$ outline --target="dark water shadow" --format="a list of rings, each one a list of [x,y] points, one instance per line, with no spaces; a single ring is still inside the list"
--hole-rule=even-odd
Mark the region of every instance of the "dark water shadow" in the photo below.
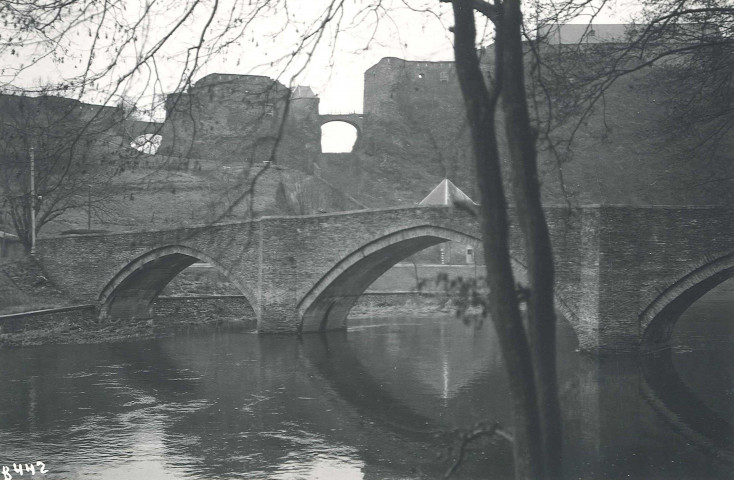
[[[374,422],[378,422],[396,432],[418,441],[426,441],[439,435],[443,430],[439,424],[430,418],[420,414],[393,396],[374,379],[357,357],[347,338],[347,332],[331,332],[322,334],[304,335],[301,340],[304,356],[323,377],[340,397],[354,407],[364,418]]]
[[[650,406],[666,420],[672,427],[692,444],[721,460],[734,464],[734,426],[726,419],[707,406],[681,379],[673,363],[671,349],[665,349],[654,354],[646,355],[641,358],[642,381],[641,386],[641,393]]]

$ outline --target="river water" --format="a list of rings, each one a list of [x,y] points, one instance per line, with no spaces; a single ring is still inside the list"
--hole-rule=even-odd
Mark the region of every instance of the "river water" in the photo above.
[[[401,318],[354,319],[347,332],[322,336],[258,336],[252,333],[222,330],[200,331],[163,339],[102,345],[47,346],[0,351],[0,468],[6,465],[12,478],[22,478],[13,471],[13,463],[35,464],[35,478],[70,479],[295,479],[299,478],[356,479],[440,478],[453,462],[457,437],[451,430],[470,427],[480,420],[498,422],[505,430],[510,417],[507,383],[491,324],[476,330],[453,318]],[[734,478],[732,447],[734,415],[734,302],[703,300],[694,305],[677,325],[673,352],[642,362],[629,358],[596,359],[579,353],[573,331],[562,321],[559,330],[559,374],[566,433],[565,466],[570,478],[663,479]],[[502,438],[472,443],[454,478],[509,478],[512,472],[510,445]]]

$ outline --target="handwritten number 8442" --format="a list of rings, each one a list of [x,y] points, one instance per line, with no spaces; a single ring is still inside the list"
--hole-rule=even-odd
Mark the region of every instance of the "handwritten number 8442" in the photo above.
[[[31,475],[35,475],[37,471],[42,474],[47,473],[46,467],[44,462],[38,461],[34,464],[17,464],[13,463],[12,472],[19,476],[23,476],[24,472]],[[2,480],[12,480],[13,476],[11,472],[11,466],[3,465],[1,470],[2,476]],[[35,468],[38,467],[38,470]]]

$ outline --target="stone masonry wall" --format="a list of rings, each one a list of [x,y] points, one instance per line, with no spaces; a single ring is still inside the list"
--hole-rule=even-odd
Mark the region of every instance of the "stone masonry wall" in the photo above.
[[[38,345],[48,343],[82,343],[92,338],[100,337],[99,330],[105,326],[97,324],[94,305],[64,308],[0,316],[0,347]]]
[[[385,58],[366,71],[364,77],[364,99],[365,125],[361,150],[368,156],[359,160],[365,166],[363,175],[369,177],[384,172],[387,180],[391,185],[411,181],[410,171],[421,170],[420,183],[426,183],[426,173],[436,179],[449,178],[470,196],[476,198],[474,171],[464,107],[453,62],[416,62],[393,58]],[[421,188],[432,188],[437,182],[426,185],[410,185],[410,191],[419,192]],[[405,200],[410,199],[410,195],[402,194]],[[422,199],[414,193],[415,201]]]
[[[734,209],[722,207],[657,207],[643,208],[621,207],[600,207],[599,252],[601,267],[599,271],[599,341],[609,353],[618,353],[636,350],[637,344],[631,345],[610,339],[620,339],[622,332],[638,332],[638,341],[647,326],[641,323],[641,314],[665,290],[696,269],[734,252],[732,237],[734,233]]]
[[[249,279],[259,270],[258,250],[259,246],[257,222],[245,222],[205,227],[177,229],[152,232],[139,232],[103,235],[72,236],[41,239],[38,244],[39,256],[51,280],[62,288],[74,301],[87,302],[96,302],[105,286],[131,262],[161,247],[183,246],[189,249],[192,256],[201,260],[227,266],[230,278]],[[256,282],[244,283],[254,288]]]
[[[159,154],[190,158],[214,158],[224,163],[252,164],[270,160],[277,141],[276,163],[310,172],[314,156],[320,152],[320,129],[318,119],[318,98],[290,98],[290,90],[278,82],[262,76],[213,74],[201,79],[186,92],[175,93],[168,96],[166,104],[167,116],[161,132],[162,138]],[[280,129],[286,115],[284,130],[281,136]]]
[[[7,315],[0,315],[0,347],[11,347],[50,344],[95,343],[125,340],[132,338],[145,338],[166,335],[192,327],[200,327],[225,324],[252,330],[256,324],[253,310],[245,298],[241,296],[195,296],[191,297],[159,297],[153,304],[153,318],[123,319],[116,321],[100,321],[95,305],[86,305],[44,310]]]
[[[655,66],[619,79],[605,91],[605,102],[595,107],[579,126],[578,112],[570,112],[563,125],[554,125],[553,136],[557,141],[569,138],[575,129],[572,152],[557,158],[544,142],[539,142],[539,165],[544,203],[560,205],[569,201],[575,205],[602,204],[659,205],[731,205],[734,199],[731,181],[721,181],[731,177],[734,140],[723,138],[715,155],[703,154],[703,149],[696,149],[701,137],[679,135],[671,136],[669,95],[656,80],[666,72]],[[384,58],[364,73],[364,102],[365,120],[362,147],[356,156],[360,170],[344,169],[344,175],[356,177],[350,183],[365,186],[361,191],[384,190],[372,198],[359,199],[372,207],[395,205],[411,197],[405,191],[412,191],[413,201],[421,200],[421,187],[430,188],[446,175],[473,198],[477,198],[473,161],[462,99],[453,62],[408,61],[397,58]],[[499,133],[504,129],[502,111],[497,116]],[[489,53],[481,67],[488,72],[491,66]],[[507,157],[501,134],[500,147],[503,158]],[[542,109],[546,99],[539,95],[537,104]],[[332,175],[339,176],[337,164]]]
[[[211,321],[215,322],[225,319],[234,319],[249,323],[254,328],[256,324],[255,312],[245,297],[240,295],[197,295],[181,297],[159,297],[154,300],[152,308],[155,317],[175,317],[179,319],[189,319],[199,321]]]
[[[336,157],[320,157],[320,118],[318,96],[292,98],[290,90],[274,80],[261,76],[213,74],[201,79],[187,91],[169,95],[166,119],[160,130],[163,139],[159,154],[166,156],[215,159],[224,163],[260,162],[269,159],[276,137],[280,137],[275,162],[310,173],[318,162],[322,175],[371,209],[414,204],[443,178],[448,177],[473,198],[477,199],[475,173],[464,109],[453,62],[409,61],[392,57],[382,59],[364,73],[364,112],[356,151]],[[732,204],[734,195],[730,182],[719,180],[732,177],[734,140],[723,138],[715,159],[690,154],[696,147],[691,138],[666,135],[665,125],[670,116],[665,93],[655,81],[656,66],[619,79],[605,91],[604,107],[593,110],[576,132],[572,155],[562,163],[541,144],[538,153],[545,204],[588,204],[681,205]],[[66,98],[0,95],[0,115],[11,126],[22,117],[44,127],[44,135],[67,140],[78,126],[96,118],[85,132],[89,144],[82,147],[98,153],[113,146],[129,147],[129,132],[158,131],[159,124],[124,119],[121,109],[85,104]],[[571,115],[565,125],[554,132],[558,139],[566,137],[576,126],[576,117]],[[489,72],[490,55],[483,55],[482,69]],[[17,155],[26,155],[27,145],[17,144]],[[503,130],[501,111],[498,117],[498,130]]]
[[[215,263],[228,272],[229,279],[244,289],[259,321],[258,328],[264,332],[295,332],[300,324],[299,305],[321,281],[339,269],[341,263],[360,256],[387,237],[402,243],[404,232],[419,228],[432,233],[420,234],[471,239],[479,236],[476,221],[466,213],[446,207],[423,207],[294,217],[267,217],[254,222],[178,230],[50,239],[39,241],[39,254],[50,279],[80,300],[94,302],[108,283],[128,264],[138,258],[150,259],[149,266],[160,257],[145,254],[176,244],[175,255],[185,252]],[[637,351],[645,326],[640,323],[640,315],[663,291],[697,268],[734,252],[734,209],[711,207],[586,207],[581,209],[547,208],[546,213],[553,245],[556,269],[558,307],[577,332],[582,349],[602,353],[631,353]],[[524,262],[523,247],[517,226],[513,221],[510,240],[514,258],[521,266]],[[397,262],[403,259],[395,257],[387,260]]]
[[[357,250],[381,237],[413,227],[435,225],[476,238],[478,234],[476,222],[465,213],[445,207],[425,207],[297,217],[271,217],[252,222],[165,231],[49,238],[39,242],[39,255],[51,280],[62,287],[75,301],[97,302],[104,288],[131,262],[157,251],[174,246],[190,249],[191,256],[216,263],[228,273],[231,280],[245,289],[261,322],[260,329],[266,331],[294,331],[299,322],[296,307],[302,298],[340,261]],[[564,298],[568,311],[573,311],[579,299],[577,254],[580,239],[579,216],[566,209],[549,209],[548,214],[556,254],[559,283],[559,296]],[[522,263],[522,247],[516,234],[512,237],[517,259]]]

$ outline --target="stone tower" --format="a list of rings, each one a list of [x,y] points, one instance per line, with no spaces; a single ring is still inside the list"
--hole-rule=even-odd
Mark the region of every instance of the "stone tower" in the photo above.
[[[162,132],[162,140],[159,154],[191,158],[215,159],[224,163],[250,164],[269,161],[309,171],[313,155],[319,151],[320,132],[317,118],[319,100],[308,87],[297,87],[293,93],[280,83],[265,76],[221,74],[211,74],[201,79],[186,92],[170,94],[166,102],[166,119]]]

